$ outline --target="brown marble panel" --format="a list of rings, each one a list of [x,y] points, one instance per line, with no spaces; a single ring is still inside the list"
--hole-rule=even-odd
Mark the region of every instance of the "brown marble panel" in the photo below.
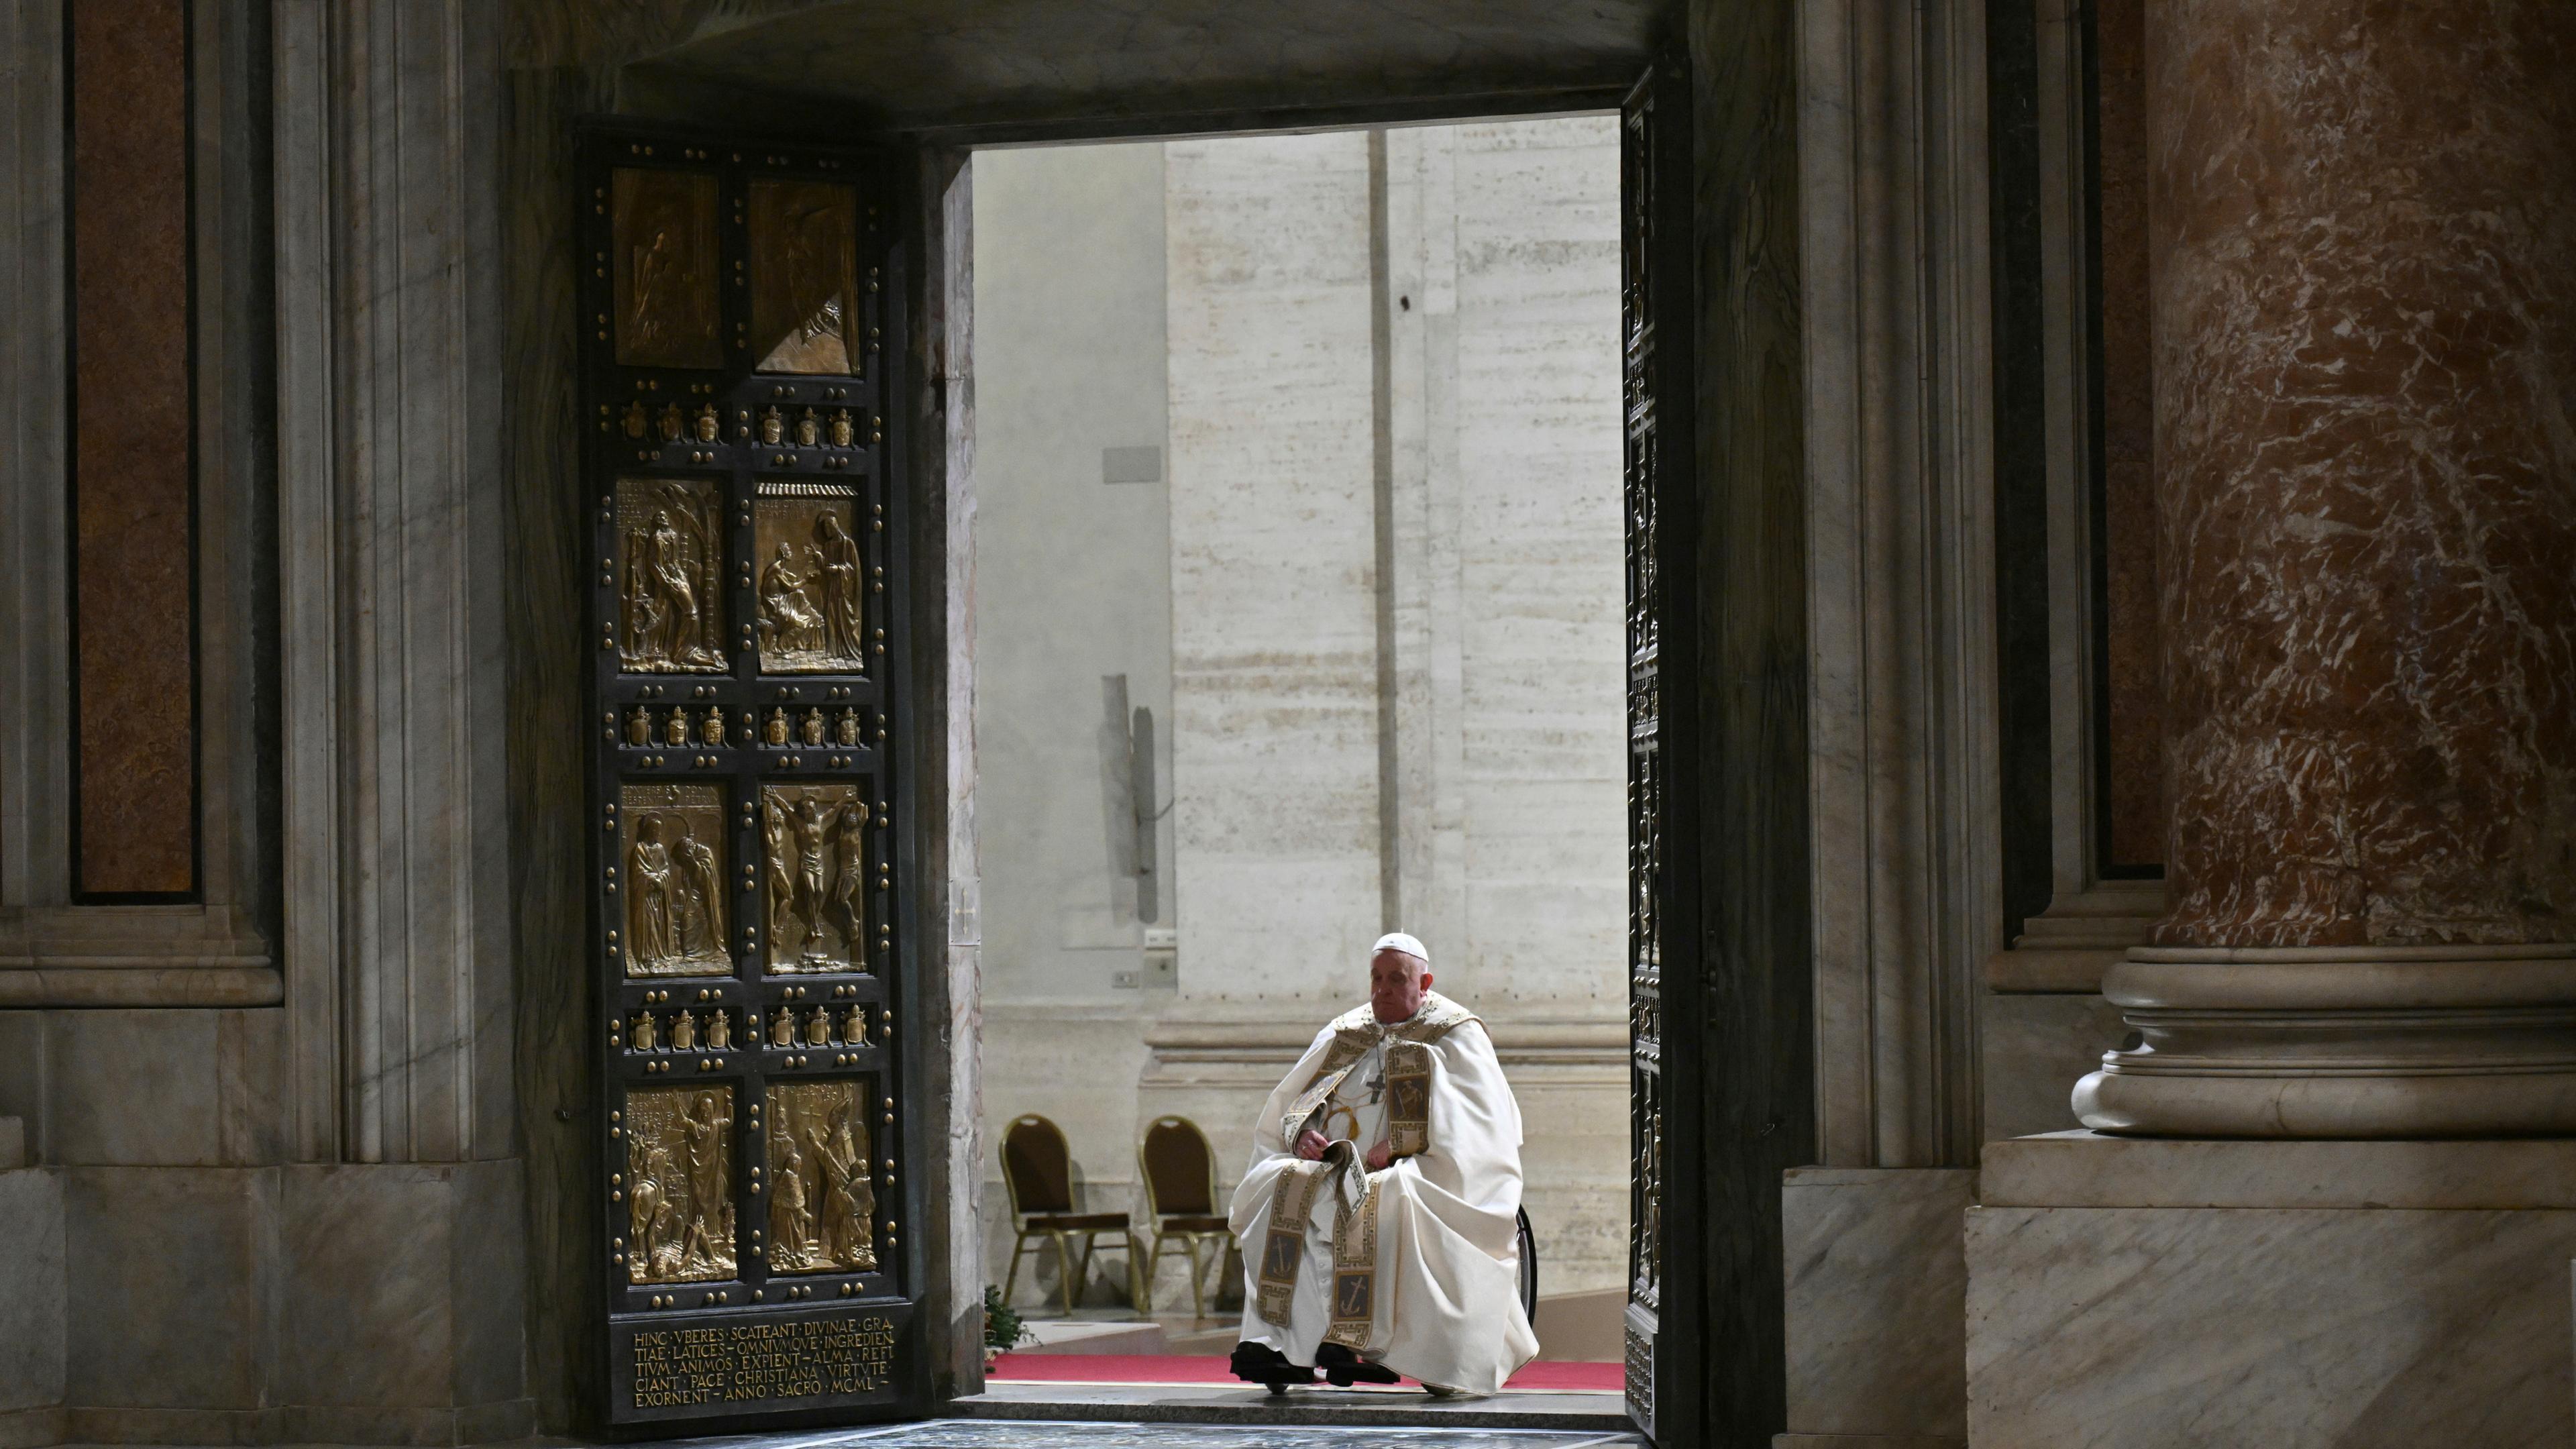
[[[187,894],[196,888],[192,403],[190,369],[189,185],[186,0],[84,0],[67,8],[71,26],[73,469],[77,887],[83,895]]]
[[[2104,734],[2101,804],[2107,822],[2104,864],[2116,867],[2161,866],[2166,828],[2160,639],[2156,589],[2157,549],[2153,462],[2154,397],[2147,235],[2147,138],[2143,64],[2145,0],[2099,0],[2095,8],[2096,92],[2103,482],[2103,665],[2106,687],[2100,726]]]
[[[2576,940],[2576,297],[2576,5],[2507,0],[2154,0],[2148,12],[2159,511],[2174,809],[2165,944],[2242,947]]]

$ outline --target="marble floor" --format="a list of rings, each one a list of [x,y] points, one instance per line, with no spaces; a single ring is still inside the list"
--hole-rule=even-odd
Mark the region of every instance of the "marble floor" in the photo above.
[[[904,1425],[765,1436],[746,1436],[680,1442],[690,1449],[1383,1449],[1643,1449],[1644,1440],[1625,1432],[1496,1429],[1444,1426],[1410,1427],[1359,1427],[1050,1421],[940,1420]]]

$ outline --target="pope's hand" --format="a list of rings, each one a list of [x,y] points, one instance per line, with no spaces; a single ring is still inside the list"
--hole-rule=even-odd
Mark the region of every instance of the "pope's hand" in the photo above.
[[[1301,1159],[1311,1161],[1321,1160],[1329,1146],[1328,1140],[1319,1132],[1309,1129],[1300,1134],[1294,1147],[1294,1154]]]
[[[1366,1158],[1366,1165],[1369,1171],[1381,1171],[1388,1167],[1392,1159],[1391,1143],[1381,1142],[1371,1149]]]

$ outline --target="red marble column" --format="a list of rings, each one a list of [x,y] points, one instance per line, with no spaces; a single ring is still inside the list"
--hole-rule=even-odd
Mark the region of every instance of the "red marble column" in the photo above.
[[[2576,254],[2576,5],[2539,0],[2170,0],[2150,7],[2151,225],[2164,632],[2172,812],[2164,944],[2232,947],[2576,941]]]
[[[2168,915],[2104,986],[2146,1040],[2077,1087],[2078,1114],[2104,1130],[2180,1135],[2391,1136],[2576,1131],[2576,753],[2576,5],[2554,0],[2149,0],[2147,69],[2157,488],[2169,778]]]

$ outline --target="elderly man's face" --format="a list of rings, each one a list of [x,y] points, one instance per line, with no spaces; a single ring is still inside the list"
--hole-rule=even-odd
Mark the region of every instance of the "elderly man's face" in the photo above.
[[[1419,1009],[1433,977],[1421,959],[1393,949],[1383,949],[1374,954],[1371,964],[1371,1002],[1375,1018],[1384,1023],[1400,1022],[1411,1018]]]

